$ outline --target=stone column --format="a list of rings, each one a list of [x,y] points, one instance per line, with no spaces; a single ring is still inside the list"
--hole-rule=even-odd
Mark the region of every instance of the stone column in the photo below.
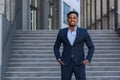
[[[48,15],[49,11],[48,7],[49,3],[48,5],[48,0],[44,0],[43,3],[45,5],[41,5],[43,6],[42,9],[43,7],[43,12],[41,16],[43,17],[43,23],[42,27],[44,27],[44,29],[48,29]]]
[[[0,0],[0,13],[5,15],[8,20],[12,23],[15,16],[15,1],[17,0]]]
[[[118,28],[120,28],[120,0],[118,0],[118,15],[119,13],[118,18]]]
[[[11,16],[10,14],[11,18],[11,22],[12,24],[15,17],[16,13],[16,9],[15,2],[17,0],[11,0],[11,12],[10,10]]]
[[[11,2],[10,1],[12,0],[5,0],[5,15],[6,17],[10,22],[11,18]]]
[[[30,30],[30,0],[23,0],[22,3],[22,30]]]
[[[5,4],[4,3],[5,1],[4,0],[0,0],[0,14],[4,14],[4,8]]]

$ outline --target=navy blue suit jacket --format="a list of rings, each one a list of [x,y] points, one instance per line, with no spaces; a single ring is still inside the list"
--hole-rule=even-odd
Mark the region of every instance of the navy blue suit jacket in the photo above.
[[[55,40],[54,49],[54,53],[57,60],[60,58],[64,63],[64,65],[68,65],[71,61],[71,59],[72,57],[76,65],[78,65],[82,64],[83,60],[87,59],[88,61],[89,59],[89,63],[91,61],[94,51],[94,46],[92,41],[86,29],[81,28],[77,27],[77,29],[76,38],[74,43],[72,47],[67,37],[68,28],[66,28],[59,30],[56,41]],[[88,53],[86,57],[85,58],[84,49],[84,44],[85,42],[88,48]],[[60,51],[59,50],[62,42],[63,44],[63,50],[62,55],[60,55]],[[73,54],[73,58],[72,56]]]

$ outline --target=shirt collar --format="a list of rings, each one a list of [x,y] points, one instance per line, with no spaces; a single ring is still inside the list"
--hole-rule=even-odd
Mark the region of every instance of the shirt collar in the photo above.
[[[76,26],[73,32],[77,30],[77,26]],[[68,27],[69,31],[72,31],[69,29]]]

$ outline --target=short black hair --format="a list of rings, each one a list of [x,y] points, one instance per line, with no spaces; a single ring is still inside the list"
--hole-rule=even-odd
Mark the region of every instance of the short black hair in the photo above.
[[[72,13],[77,15],[78,18],[78,15],[79,17],[78,12],[74,11],[70,11],[67,15],[68,18],[71,13],[72,15]]]

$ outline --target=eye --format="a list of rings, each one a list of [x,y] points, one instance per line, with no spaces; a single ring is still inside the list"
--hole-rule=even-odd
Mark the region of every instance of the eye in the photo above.
[[[69,17],[69,19],[77,19],[77,17]]]

